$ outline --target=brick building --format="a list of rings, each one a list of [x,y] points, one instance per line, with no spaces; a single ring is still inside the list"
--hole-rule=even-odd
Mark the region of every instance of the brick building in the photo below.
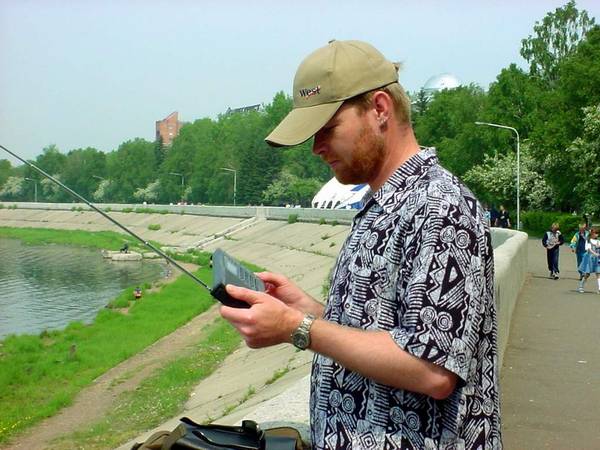
[[[156,140],[162,139],[163,146],[170,146],[173,140],[179,133],[182,123],[178,119],[178,113],[179,112],[175,111],[162,120],[156,121]]]

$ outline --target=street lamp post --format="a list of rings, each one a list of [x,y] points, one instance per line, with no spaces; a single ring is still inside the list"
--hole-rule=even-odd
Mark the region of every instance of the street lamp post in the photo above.
[[[235,207],[236,205],[236,195],[237,175],[237,171],[234,169],[222,167],[221,169],[225,171],[233,172],[234,177],[233,190],[233,203]]]
[[[34,202],[38,203],[37,202],[37,180],[30,178],[25,177],[24,179],[30,181],[32,181],[34,184]]]
[[[169,174],[182,177],[181,178],[181,202],[182,204],[184,200],[185,186],[184,179],[184,175],[180,173],[173,172],[169,172]]]
[[[520,139],[518,131],[514,128],[509,126],[499,124],[484,122],[475,121],[475,125],[482,125],[510,130],[516,134],[517,144],[516,150],[517,164],[516,189],[516,205],[517,213],[516,211],[517,230],[520,230]]]

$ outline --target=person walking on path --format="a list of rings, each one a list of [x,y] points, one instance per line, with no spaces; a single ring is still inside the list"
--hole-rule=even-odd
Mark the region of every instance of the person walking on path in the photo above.
[[[581,277],[584,274],[578,269],[586,252],[586,245],[588,238],[588,228],[586,223],[581,223],[579,226],[578,232],[575,233],[570,242],[569,246],[576,255],[576,267]]]
[[[598,288],[598,294],[600,294],[600,242],[598,239],[598,230],[595,228],[591,228],[589,234],[587,242],[585,246],[586,252],[578,269],[581,275],[577,291],[581,293],[585,292],[584,289],[584,285],[591,273],[595,273],[597,278]]]
[[[511,225],[509,213],[502,204],[501,206],[500,204],[500,210],[499,215],[497,221],[498,226],[502,228],[511,228]]]
[[[360,41],[333,41],[309,55],[300,65],[294,80],[294,108],[265,140],[272,146],[295,146],[314,138],[312,151],[331,167],[337,179],[344,184],[369,183],[370,190],[341,250],[335,266],[325,307],[282,275],[265,272],[258,274],[268,288],[263,293],[227,284],[227,294],[250,305],[247,310],[220,306],[221,315],[234,325],[252,349],[285,343],[315,352],[312,367],[310,410],[312,449],[368,448],[421,449],[502,449],[498,382],[497,329],[491,238],[481,204],[459,179],[440,166],[434,148],[420,149],[410,121],[410,101],[398,81],[398,67],[370,45]]]
[[[549,279],[559,279],[559,254],[560,246],[564,244],[564,239],[559,230],[559,224],[555,222],[551,226],[550,230],[545,233],[542,240],[542,245],[546,248],[548,269],[550,272]]]

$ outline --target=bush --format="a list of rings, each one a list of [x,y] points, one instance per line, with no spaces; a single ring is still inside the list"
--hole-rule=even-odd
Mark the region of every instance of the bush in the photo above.
[[[149,224],[148,226],[148,230],[155,231],[157,231],[161,229],[161,225],[159,224]]]
[[[4,208],[4,204],[0,204],[0,209],[3,209]]]
[[[290,214],[288,217],[288,223],[291,224],[296,223],[298,220],[298,214]]]
[[[327,223],[326,222],[325,218],[320,218],[319,223],[319,225],[323,225]]]
[[[521,220],[525,231],[534,236],[542,236],[550,227],[553,222],[558,222],[561,233],[565,236],[565,240],[567,240],[567,236],[573,234],[578,230],[578,226],[582,221],[581,217],[566,213],[555,212],[530,211],[532,212],[521,212]]]

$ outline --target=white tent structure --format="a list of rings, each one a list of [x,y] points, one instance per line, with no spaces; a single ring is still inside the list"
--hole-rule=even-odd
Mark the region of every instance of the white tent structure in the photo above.
[[[333,178],[324,185],[314,197],[311,203],[313,208],[328,209],[359,209],[362,205],[361,201],[369,188],[368,184],[350,185],[343,185],[335,178]]]

